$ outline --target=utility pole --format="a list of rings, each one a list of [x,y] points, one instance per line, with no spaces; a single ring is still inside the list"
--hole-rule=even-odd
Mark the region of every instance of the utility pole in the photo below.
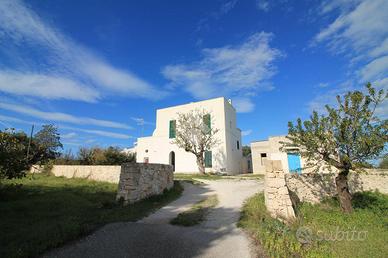
[[[30,135],[29,141],[28,143],[27,154],[26,158],[28,162],[28,160],[29,154],[31,142],[32,141],[32,137],[34,128],[34,124],[32,124]]]

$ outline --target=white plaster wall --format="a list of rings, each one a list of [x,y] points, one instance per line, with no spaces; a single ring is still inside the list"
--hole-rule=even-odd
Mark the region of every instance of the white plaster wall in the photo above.
[[[219,131],[216,135],[220,144],[216,147],[212,149],[212,168],[207,168],[206,171],[225,171],[231,174],[236,174],[241,172],[241,159],[242,155],[241,146],[241,132],[236,127],[236,113],[233,107],[223,98],[211,99],[157,110],[156,128],[151,137],[147,137],[139,138],[136,149],[137,157],[137,162],[143,162],[145,157],[148,157],[150,163],[169,164],[169,155],[171,151],[175,152],[175,172],[189,173],[198,172],[195,155],[185,151],[172,144],[173,139],[169,139],[169,121],[178,119],[178,113],[183,113],[198,109],[203,109],[211,114],[212,127],[219,129]],[[240,150],[233,150],[232,142],[236,145],[237,138],[240,142]],[[227,121],[232,121],[233,125],[232,131],[226,128]]]

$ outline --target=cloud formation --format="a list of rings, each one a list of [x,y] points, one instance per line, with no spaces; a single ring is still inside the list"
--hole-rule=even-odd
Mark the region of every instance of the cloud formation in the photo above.
[[[51,99],[68,99],[91,102],[96,101],[103,96],[114,94],[152,99],[157,99],[167,95],[148,82],[136,76],[133,72],[115,67],[107,61],[86,47],[71,39],[54,26],[46,22],[20,0],[2,0],[0,4],[0,51],[7,53],[12,50],[13,70],[0,70],[0,91],[18,95],[26,95]],[[33,53],[45,53],[40,56],[41,60],[35,62]],[[24,56],[23,48],[28,48],[28,55]],[[23,61],[28,58],[28,62]]]
[[[255,95],[258,90],[268,88],[268,81],[276,72],[274,61],[283,55],[277,48],[272,48],[269,44],[273,36],[272,34],[264,32],[254,34],[241,44],[236,46],[225,46],[220,48],[202,49],[202,59],[196,62],[185,64],[179,64],[169,65],[163,68],[162,73],[171,83],[174,87],[181,87],[197,99],[201,99],[225,95],[226,96],[235,97],[234,103],[241,103],[242,108],[236,109],[240,112],[247,112],[252,111],[254,106],[252,102],[249,102],[249,96]]]
[[[319,32],[313,39],[313,45],[320,44],[325,44],[332,54],[340,54],[350,58],[351,65],[359,64],[362,68],[356,71],[356,74],[359,78],[359,82],[363,83],[380,79],[387,76],[388,66],[388,16],[386,13],[388,9],[388,1],[384,0],[376,0],[372,1],[366,0],[343,0],[341,1],[332,0],[324,2],[321,6],[320,13],[325,15],[334,11],[339,11],[337,18]]]
[[[43,120],[48,121],[64,122],[69,123],[83,125],[88,125],[104,127],[112,128],[127,129],[131,129],[133,128],[126,124],[105,120],[101,120],[88,117],[77,117],[69,114],[58,112],[48,112],[39,110],[29,106],[20,105],[8,103],[0,103],[0,109],[6,110],[29,116]]]

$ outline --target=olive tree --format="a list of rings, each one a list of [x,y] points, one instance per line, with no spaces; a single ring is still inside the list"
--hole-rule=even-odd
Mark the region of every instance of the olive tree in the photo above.
[[[186,152],[190,152],[195,155],[198,168],[200,173],[203,174],[205,173],[205,162],[204,158],[205,152],[211,149],[219,144],[218,140],[215,136],[219,130],[213,127],[214,123],[212,123],[210,114],[204,110],[195,109],[190,111],[186,113],[178,113],[178,117],[176,121],[175,137],[173,141],[178,147],[183,148]]]
[[[359,91],[348,92],[343,96],[337,96],[338,107],[331,107],[326,105],[327,114],[321,115],[314,111],[310,119],[303,122],[299,117],[295,125],[290,121],[288,125],[289,129],[289,133],[287,137],[289,141],[283,143],[283,148],[297,147],[302,157],[306,158],[306,167],[311,167],[316,173],[321,168],[327,169],[336,168],[338,173],[335,179],[336,187],[339,200],[342,210],[348,213],[352,211],[351,196],[348,185],[348,175],[351,170],[360,171],[364,168],[359,164],[365,164],[368,160],[375,159],[383,152],[388,139],[388,121],[379,119],[375,113],[377,106],[383,102],[387,97],[385,90],[376,91],[369,82],[366,86],[366,93]]]

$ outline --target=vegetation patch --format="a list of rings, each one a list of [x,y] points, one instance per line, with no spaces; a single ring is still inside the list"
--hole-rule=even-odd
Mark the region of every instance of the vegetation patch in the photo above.
[[[200,173],[194,174],[176,173],[174,173],[174,179],[177,180],[195,181],[197,179],[214,180],[218,180],[223,179],[228,177],[226,176],[224,176],[212,174],[198,174]]]
[[[386,257],[388,250],[386,243],[388,236],[388,196],[377,192],[366,192],[354,194],[352,202],[354,211],[350,214],[343,214],[337,199],[329,199],[317,205],[302,203],[298,208],[298,219],[288,226],[269,216],[264,203],[264,195],[260,193],[251,198],[245,203],[239,225],[253,235],[270,257]]]
[[[69,241],[85,236],[104,224],[121,221],[135,221],[142,218],[157,209],[178,198],[183,190],[179,183],[175,182],[174,187],[162,195],[152,197],[124,207],[115,201],[117,190],[117,184],[99,182],[83,179],[71,179],[35,174],[22,179],[4,180],[0,188],[0,257],[34,257],[51,248],[57,247]]]
[[[218,201],[217,196],[215,195],[211,195],[205,199],[195,204],[190,210],[180,213],[176,218],[172,219],[170,223],[174,225],[187,226],[193,226],[198,224],[205,220],[206,217],[210,210],[217,205]]]

